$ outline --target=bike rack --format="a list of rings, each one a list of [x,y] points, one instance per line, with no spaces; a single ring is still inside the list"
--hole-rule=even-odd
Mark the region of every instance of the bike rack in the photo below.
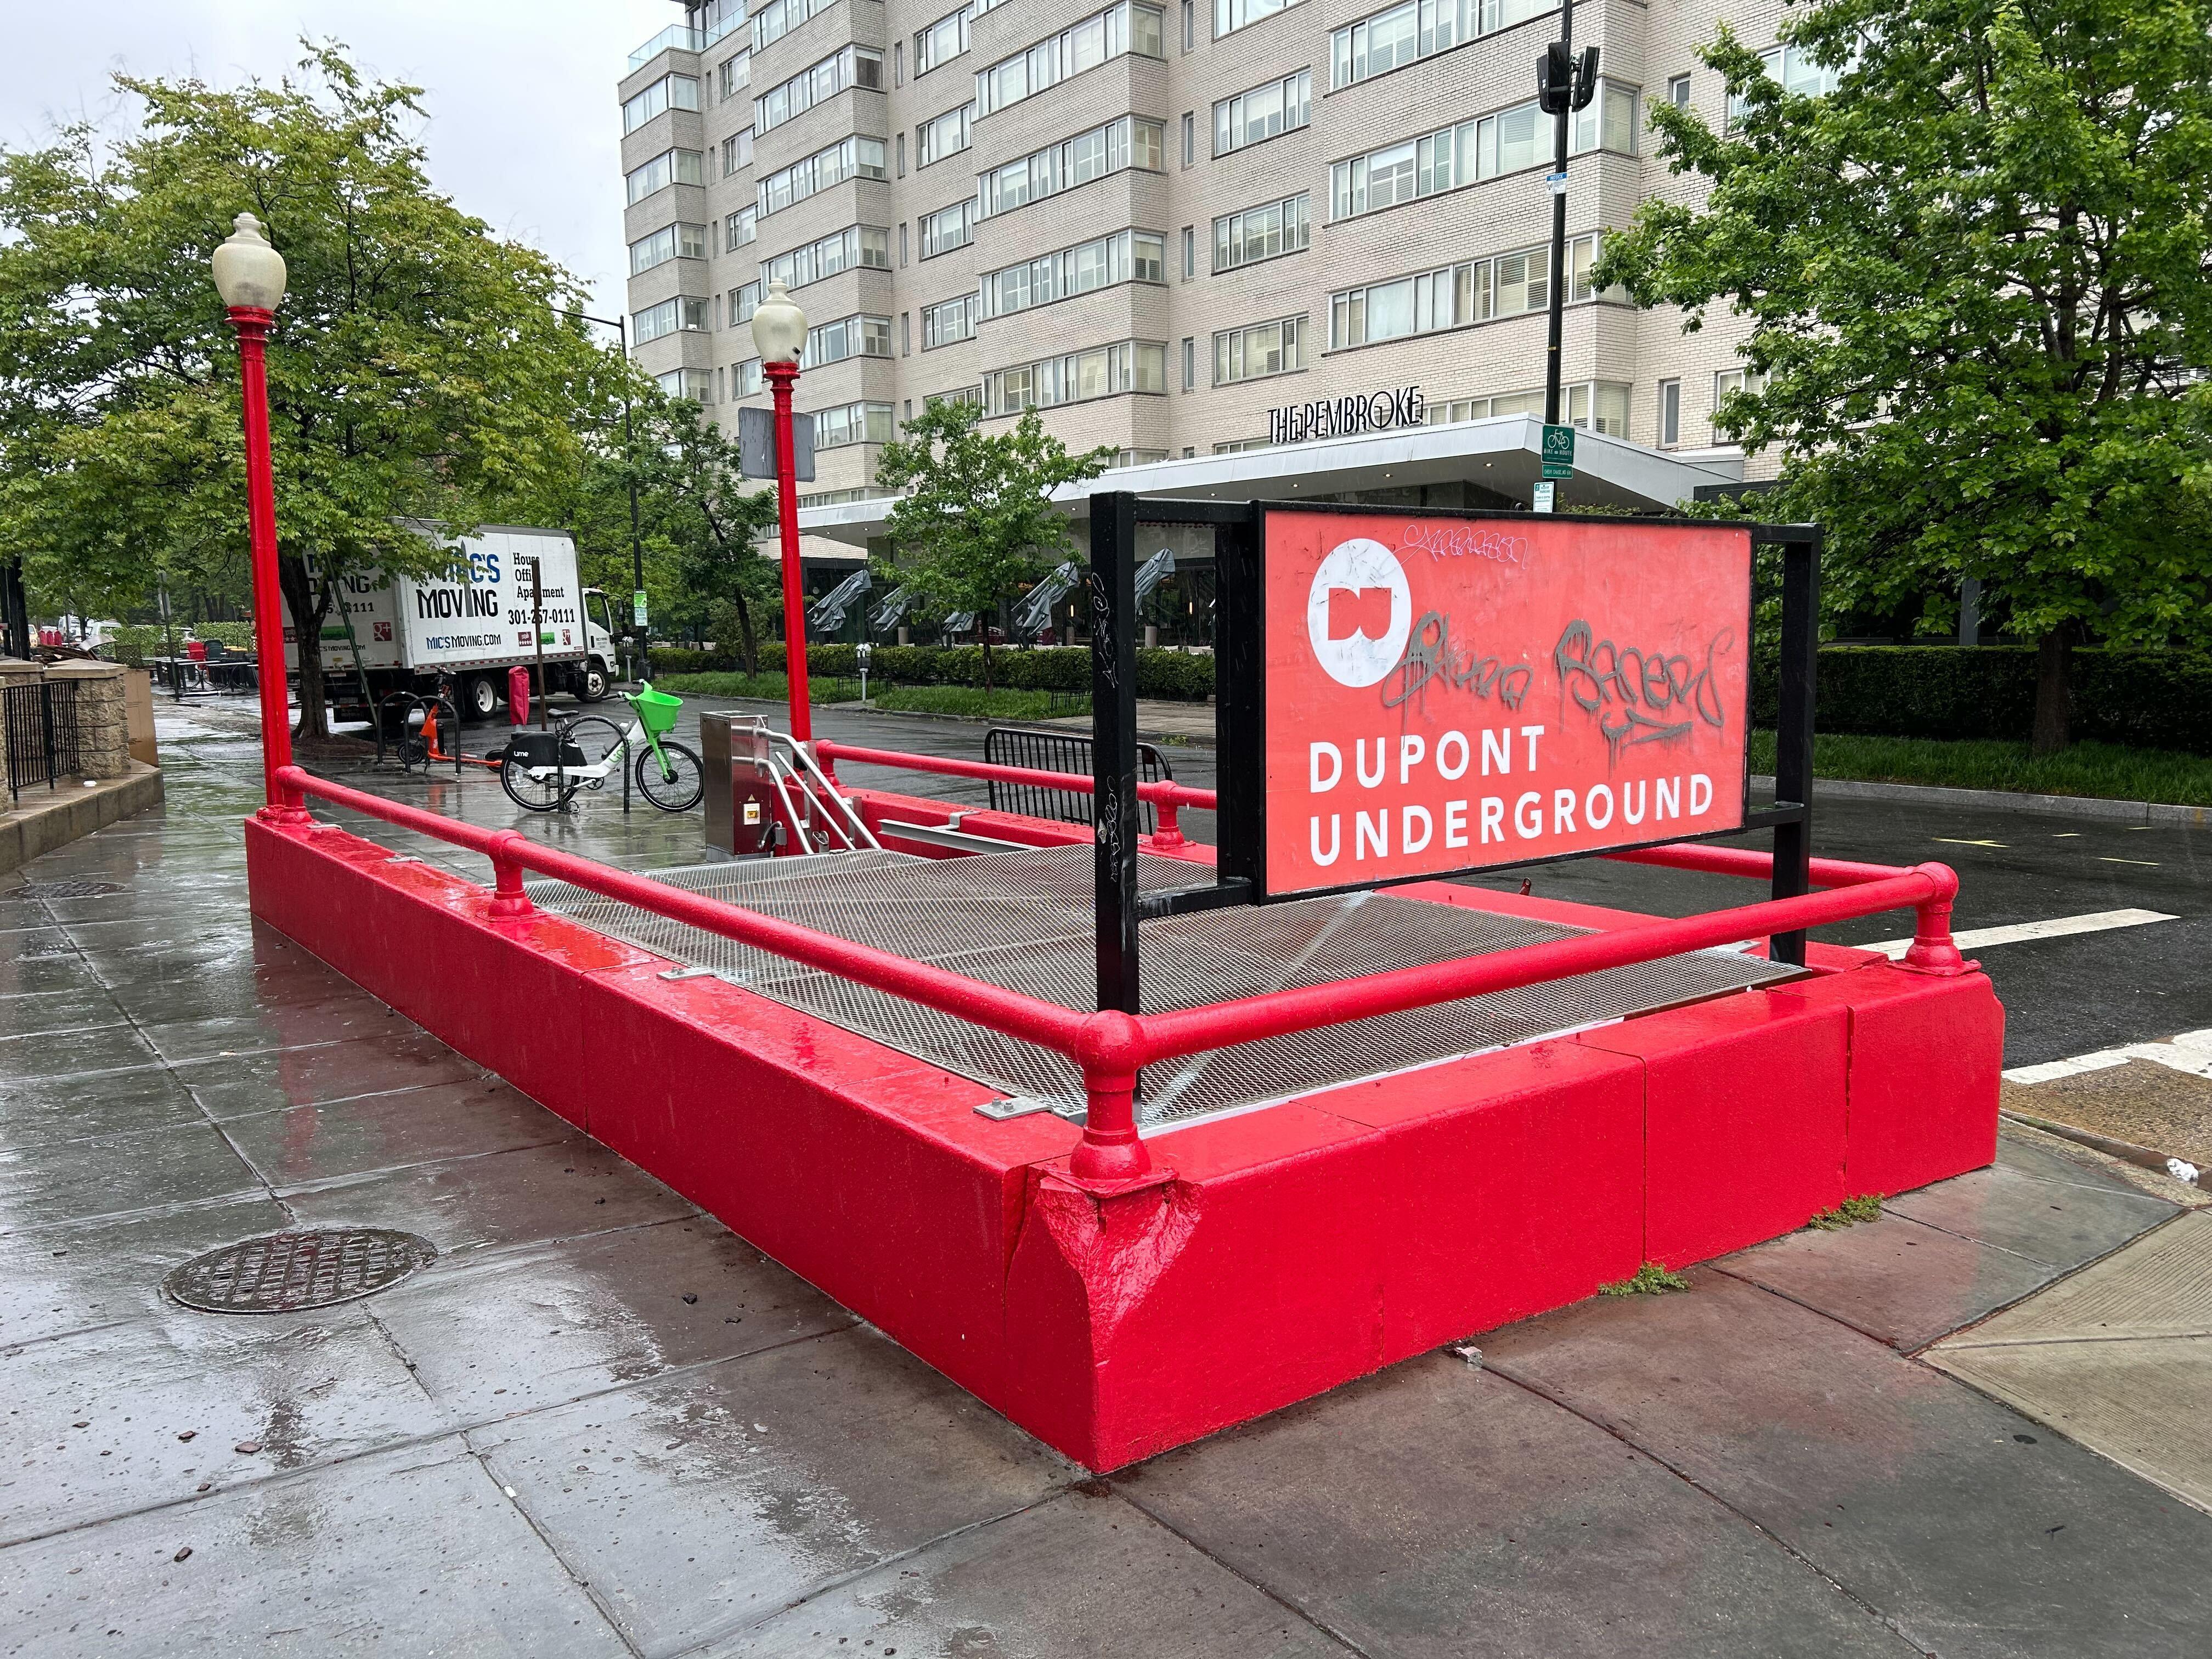
[[[807,746],[786,734],[769,729],[771,774],[800,856],[814,856],[831,851],[882,850],[881,844],[852,803],[847,799]],[[836,833],[843,844],[842,848],[814,847],[801,832],[802,823],[813,821],[812,807],[819,806],[824,828]],[[786,782],[787,776],[811,807],[805,821],[795,808]],[[792,758],[786,761],[781,751],[789,750]]]

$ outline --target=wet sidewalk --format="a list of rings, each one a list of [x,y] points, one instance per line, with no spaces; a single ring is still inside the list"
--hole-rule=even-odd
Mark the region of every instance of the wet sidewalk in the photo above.
[[[2212,1626],[2212,1516],[2133,1468],[2187,1488],[2148,1428],[2083,1416],[1998,1370],[2034,1344],[2063,1340],[2094,1359],[2099,1323],[2136,1319],[2128,1339],[2208,1348],[2197,1194],[2054,1140],[2007,1132],[1997,1167],[1892,1200],[1870,1224],[1797,1234],[1691,1272],[1686,1292],[1595,1301],[1482,1336],[1103,1480],[1067,1464],[673,1195],[246,918],[239,817],[255,804],[258,745],[213,710],[164,732],[168,805],[28,866],[29,896],[0,882],[0,1367],[9,1416],[0,1478],[0,1651],[9,1654],[890,1655],[2197,1656]],[[211,1246],[283,1228],[398,1227],[437,1246],[432,1266],[379,1295],[296,1316],[190,1312],[160,1294],[164,1273]],[[593,807],[549,832],[635,864],[691,861],[696,825]],[[475,779],[450,789],[480,822],[512,823],[495,784]]]

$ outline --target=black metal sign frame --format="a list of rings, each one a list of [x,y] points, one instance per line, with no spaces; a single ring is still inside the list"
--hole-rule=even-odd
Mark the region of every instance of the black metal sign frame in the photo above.
[[[1130,492],[1104,492],[1091,497],[1091,550],[1086,586],[1093,654],[1097,1006],[1140,1012],[1139,919],[1264,901],[1266,807],[1264,556],[1267,512],[1374,514],[1372,505],[1141,500]],[[1168,892],[1141,896],[1138,876],[1135,550],[1139,523],[1206,526],[1215,530],[1218,848],[1214,881]],[[1753,547],[1776,546],[1784,553],[1779,700],[1774,805],[1746,811],[1741,827],[1664,839],[1671,843],[1771,829],[1774,836],[1771,896],[1778,900],[1809,891],[1814,702],[1821,532],[1816,525],[1747,525]],[[1532,512],[1422,508],[1420,516],[1488,520],[1557,520]],[[1800,931],[1773,937],[1772,959],[1802,966],[1806,936]],[[1664,520],[1577,514],[1577,522],[1650,526]],[[1578,852],[1483,867],[1501,870],[1600,854]]]

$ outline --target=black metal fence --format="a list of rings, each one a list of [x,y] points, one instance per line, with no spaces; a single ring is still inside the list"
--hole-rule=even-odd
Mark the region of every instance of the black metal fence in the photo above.
[[[1088,734],[1012,727],[992,727],[987,731],[984,760],[994,764],[1089,776],[1094,774],[1092,739]],[[1061,822],[1094,823],[1093,797],[1091,793],[992,780],[988,786],[991,809]],[[1142,742],[1137,746],[1139,782],[1168,781],[1173,778],[1170,764],[1156,745]],[[1157,830],[1157,814],[1150,804],[1141,805],[1143,833],[1152,834]]]
[[[24,787],[43,781],[51,791],[60,779],[81,774],[76,702],[77,684],[72,680],[20,680],[0,686],[0,721],[5,721],[8,782],[11,803]]]

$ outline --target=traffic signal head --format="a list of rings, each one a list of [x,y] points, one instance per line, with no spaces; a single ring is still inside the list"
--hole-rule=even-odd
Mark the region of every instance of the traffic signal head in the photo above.
[[[1548,45],[1536,68],[1540,108],[1544,113],[1556,116],[1567,112],[1575,94],[1574,66],[1570,48],[1565,42],[1554,41]]]
[[[1599,47],[1591,45],[1584,49],[1575,69],[1571,108],[1576,111],[1583,110],[1592,101],[1598,82]]]

